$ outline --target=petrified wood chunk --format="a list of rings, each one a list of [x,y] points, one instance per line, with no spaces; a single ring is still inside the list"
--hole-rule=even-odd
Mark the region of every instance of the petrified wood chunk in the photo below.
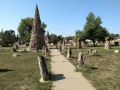
[[[38,56],[38,60],[39,64],[41,77],[42,77],[44,81],[45,81],[49,79],[49,76],[47,68],[47,64],[45,59],[46,58],[42,56]]]

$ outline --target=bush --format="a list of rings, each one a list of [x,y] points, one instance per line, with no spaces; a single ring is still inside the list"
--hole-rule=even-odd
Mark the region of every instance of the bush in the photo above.
[[[1,39],[0,44],[2,47],[13,46],[13,42],[9,40],[4,41],[2,40]]]

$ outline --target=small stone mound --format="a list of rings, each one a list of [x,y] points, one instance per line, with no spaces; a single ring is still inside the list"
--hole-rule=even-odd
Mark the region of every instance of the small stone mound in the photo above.
[[[16,52],[16,50],[17,49],[13,48],[12,47],[11,52]]]
[[[21,49],[20,51],[21,53],[26,52],[26,49]]]
[[[16,57],[20,56],[16,53],[15,53],[11,56]]]
[[[114,53],[119,53],[119,51],[117,50],[115,50]]]
[[[97,55],[96,56],[98,55],[98,51],[95,49],[89,49],[88,52],[89,56]]]

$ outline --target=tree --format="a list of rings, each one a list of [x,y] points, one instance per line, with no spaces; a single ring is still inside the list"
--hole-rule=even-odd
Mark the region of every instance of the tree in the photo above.
[[[96,29],[96,36],[95,39],[96,37],[95,41],[96,39],[99,43],[99,41],[105,42],[105,37],[109,36],[110,34],[106,28],[100,26],[98,29],[97,31]]]
[[[26,42],[30,40],[30,36],[32,28],[33,20],[33,18],[28,17],[20,20],[22,21],[19,23],[18,30],[19,35],[21,40]]]
[[[41,22],[41,28],[44,30],[47,26],[44,22]]]
[[[2,39],[0,43],[2,47],[3,46],[9,46],[9,44],[13,45],[13,44],[16,40],[15,31],[13,30],[7,30],[3,32],[2,36],[1,40]]]
[[[58,38],[57,39],[57,35],[53,34],[50,34],[50,42],[56,44],[57,44]]]
[[[32,18],[28,17],[27,18],[21,19],[21,20],[18,27],[18,32],[21,40],[27,42],[29,42],[31,34],[32,27],[33,23],[33,18],[31,17]],[[41,29],[44,30],[45,33],[45,28],[48,26],[43,22],[41,24]]]
[[[58,35],[60,36],[57,36],[58,41],[62,40],[63,39],[62,35]]]
[[[79,37],[81,40],[84,40],[85,37],[83,35],[83,31],[81,30],[76,30],[75,33],[74,41],[75,40],[76,42]]]
[[[48,25],[43,22],[41,22],[41,28],[44,32],[44,36],[46,31],[45,30],[47,26]]]
[[[119,36],[119,34],[115,34],[111,33],[110,35],[110,39],[115,40],[113,39]]]
[[[86,39],[91,39],[93,42],[95,47],[95,41],[96,39],[100,39],[107,36],[109,34],[107,30],[108,29],[106,29],[101,26],[102,22],[100,17],[96,17],[96,19],[94,15],[91,11],[88,16],[86,18],[86,23],[84,27],[83,34],[81,35],[85,36]]]
[[[3,32],[3,28],[0,33],[0,39],[2,39]]]

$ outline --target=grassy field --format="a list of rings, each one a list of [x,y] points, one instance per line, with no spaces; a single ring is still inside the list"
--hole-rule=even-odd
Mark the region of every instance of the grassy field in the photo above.
[[[44,83],[40,83],[39,81],[40,77],[40,73],[37,59],[38,55],[41,55],[41,51],[37,52],[31,52],[31,51],[24,53],[16,52],[21,56],[16,57],[12,57],[11,47],[8,47],[3,49],[2,50],[0,46],[0,90],[50,90],[51,86],[52,86],[52,82],[50,79],[48,82]],[[72,58],[69,59],[72,64],[75,65],[76,69],[75,71],[80,72],[90,81],[97,90],[120,90],[120,53],[114,53],[114,50],[118,49],[120,52],[120,47],[116,46],[112,46],[112,49],[108,50],[105,50],[103,45],[100,45],[96,47],[89,46],[85,46],[80,49],[84,55],[85,56],[86,68],[82,68],[82,69],[77,68],[78,64],[77,59],[78,55],[78,51],[74,46],[70,46],[72,49]],[[98,50],[99,54],[98,56],[88,56],[87,52],[89,48],[94,48]],[[49,73],[51,73],[50,68],[50,57],[48,57],[47,64],[49,69]],[[21,48],[25,48],[25,46],[18,46]],[[68,47],[67,45],[66,48]]]
[[[115,51],[116,49],[120,51],[120,47],[118,46],[112,46],[112,49],[108,50],[104,49],[104,46],[102,45],[100,45],[96,47],[88,46],[83,46],[82,49],[79,50],[84,54],[85,58],[86,68],[77,68],[78,64],[77,59],[78,55],[78,51],[74,46],[70,46],[72,49],[72,58],[69,59],[72,64],[75,65],[76,69],[75,71],[79,72],[83,72],[82,73],[93,85],[97,90],[120,90],[120,53],[114,53],[114,49]],[[99,54],[98,56],[89,56],[87,52],[89,48],[96,48],[94,49],[98,50]],[[67,45],[66,48],[68,47]]]
[[[12,57],[13,52],[11,52],[11,47],[6,47],[8,48],[1,49],[1,46],[0,49],[0,90],[50,90],[52,82],[51,81],[50,79],[48,82],[42,83],[39,82],[40,76],[40,72],[37,58],[39,54],[40,55],[41,55],[41,51],[37,52],[33,52],[31,51],[23,53],[17,52],[20,56],[16,57]],[[47,63],[49,69],[49,73],[51,73],[50,68],[51,68],[50,65],[50,57],[48,56],[49,60],[48,58]],[[25,48],[25,46],[19,46],[19,48]]]

